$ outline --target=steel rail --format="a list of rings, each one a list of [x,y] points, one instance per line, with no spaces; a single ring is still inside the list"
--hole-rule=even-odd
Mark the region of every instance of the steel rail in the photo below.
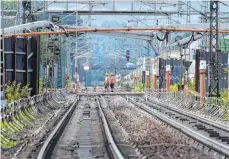
[[[68,118],[75,109],[77,105],[78,101],[77,99],[72,105],[71,107],[63,117],[60,122],[59,122],[55,128],[46,140],[42,147],[41,148],[38,154],[37,159],[45,159],[46,157],[46,156],[50,150],[50,149],[54,147],[54,146],[52,145],[56,143],[54,142],[57,138],[58,135],[60,131],[64,129],[66,125],[66,122],[71,118]]]
[[[130,98],[128,98],[130,102],[137,106],[141,109],[150,114],[154,116],[160,120],[175,128],[181,132],[182,132],[188,136],[203,144],[216,151],[228,157],[229,157],[229,147],[203,135],[182,124],[181,124],[173,119],[168,117],[165,115],[156,111],[154,111],[148,107],[141,104],[137,102]]]
[[[183,115],[188,117],[199,121],[212,126],[222,130],[229,133],[229,126],[215,121],[211,120],[208,119],[194,114],[192,113],[186,112],[188,111],[184,111],[180,109],[166,105],[166,104],[155,101],[150,98],[148,98],[148,101],[154,102],[154,104],[157,104],[165,108],[175,112]]]
[[[21,36],[26,36],[41,35],[58,34],[64,34],[80,32],[100,32],[124,31],[147,31],[145,30],[152,31],[161,31],[178,32],[210,32],[210,29],[194,29],[196,28],[190,29],[182,28],[164,27],[150,27],[144,28],[144,27],[142,28],[91,28],[73,29],[66,29],[65,31],[59,30],[61,31],[45,32],[38,32],[22,33],[8,34],[4,34],[4,37]],[[229,30],[221,29],[220,28],[219,33],[229,33]]]
[[[98,97],[96,98],[99,110],[103,125],[105,132],[106,137],[109,143],[109,147],[111,151],[114,158],[117,159],[124,159],[124,157],[121,152],[118,148],[113,138],[110,130],[105,116],[101,107]]]
[[[144,93],[138,92],[129,92],[131,93],[123,92],[91,92],[93,93],[89,92],[90,93],[84,92],[80,92],[76,95],[84,95],[91,96],[104,95],[108,95],[112,96],[113,95],[144,95]]]

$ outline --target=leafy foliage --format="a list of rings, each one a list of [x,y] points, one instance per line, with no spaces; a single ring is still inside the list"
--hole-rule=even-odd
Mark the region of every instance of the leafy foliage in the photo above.
[[[29,82],[28,84],[22,87],[21,91],[20,98],[25,98],[29,97],[30,93],[29,92],[29,84],[30,86]]]
[[[224,73],[228,73],[228,68],[224,68],[223,71],[224,69]]]
[[[17,0],[3,0],[2,3],[2,9],[7,10],[16,9],[17,7]]]
[[[29,85],[28,83],[25,87],[24,85],[22,88],[20,83],[18,84],[17,85],[15,81],[11,82],[13,83],[10,82],[8,83],[6,88],[5,90],[7,101],[7,103],[9,103],[15,100],[17,100],[21,98],[25,98],[29,97]]]
[[[10,82],[8,83],[6,88],[5,91],[8,104],[9,103],[13,101],[14,99],[14,89],[16,82],[15,81],[11,83]]]
[[[228,101],[228,90],[227,89],[224,89],[220,90],[220,99],[222,99],[226,101]]]
[[[174,92],[172,91],[178,91],[178,84],[174,83],[176,84],[170,85],[170,91]]]
[[[40,38],[40,49],[41,59],[49,58],[49,57],[51,54],[50,50],[48,48],[48,42],[49,40],[48,35],[41,35]],[[44,31],[46,31],[45,29]]]
[[[14,100],[18,100],[20,97],[21,96],[20,91],[21,84],[20,83],[15,86],[14,96]]]
[[[187,84],[190,90],[196,91],[195,90],[195,85],[196,79],[194,77],[192,80],[187,82]]]
[[[131,86],[132,89],[138,92],[142,92],[143,91],[145,86],[144,85],[146,84],[139,82],[134,84]]]
[[[70,83],[68,83],[67,86],[68,89],[72,89],[73,87],[74,86]]]
[[[39,80],[39,92],[42,91],[43,91],[43,79],[41,77]]]

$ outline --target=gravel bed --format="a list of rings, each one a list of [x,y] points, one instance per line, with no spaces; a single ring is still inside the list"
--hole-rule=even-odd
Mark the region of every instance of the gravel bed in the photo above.
[[[108,124],[109,124],[112,134],[113,132],[113,137],[115,141],[115,142],[123,155],[126,158],[136,159],[144,156],[139,155],[138,150],[134,147],[132,142],[131,142],[129,134],[125,131],[125,129],[121,126],[119,121],[115,118],[115,114],[108,108],[106,101],[103,97],[102,99],[101,97],[100,102],[104,112],[105,117],[106,116]]]
[[[210,152],[210,153],[204,148],[199,144],[194,144],[195,141],[186,136],[174,129],[153,118],[148,114],[144,112],[138,108],[129,103],[123,98],[119,96],[113,97],[106,97],[107,102],[110,109],[114,112],[116,119],[118,119],[120,123],[124,128],[129,135],[131,141],[135,143],[135,145],[140,151],[143,155],[153,159],[173,159],[177,158],[188,159],[195,159],[199,158],[204,159],[208,159],[219,158]]]
[[[109,157],[106,151],[106,147],[102,133],[101,126],[102,126],[98,115],[97,108],[97,103],[95,102],[95,98],[87,97],[82,96],[72,116],[64,130],[54,149],[50,158],[53,159],[59,158],[78,159],[90,159],[94,158],[103,159],[108,159]]]

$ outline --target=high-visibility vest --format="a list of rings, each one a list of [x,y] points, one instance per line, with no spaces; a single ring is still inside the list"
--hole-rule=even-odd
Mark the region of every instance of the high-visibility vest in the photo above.
[[[113,76],[111,76],[110,81],[111,84],[114,84],[115,82],[115,77]]]
[[[105,82],[104,80],[105,84],[107,84],[109,83],[109,77],[105,77]]]

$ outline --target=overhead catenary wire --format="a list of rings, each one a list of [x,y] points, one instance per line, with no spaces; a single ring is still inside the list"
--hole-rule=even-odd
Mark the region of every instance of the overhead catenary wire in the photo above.
[[[175,20],[168,15],[164,13],[159,11],[160,13],[161,14],[166,16],[170,18],[170,19],[178,24],[179,24],[179,22]],[[140,2],[148,6],[153,9],[154,10],[156,9],[152,8],[153,7],[148,4],[142,1]]]
[[[131,16],[140,22],[148,27],[151,27],[149,25],[144,22],[142,22],[142,20],[132,15]]]
[[[30,12],[33,14],[38,12],[42,10],[47,8],[47,7],[53,3],[57,3],[56,2],[55,0],[51,2],[46,5],[44,5],[44,7],[39,8],[35,11]]]
[[[189,7],[200,14],[206,17],[208,17],[206,14],[200,11],[199,11],[186,3],[182,1],[180,1],[180,2]]]
[[[63,17],[56,22],[55,23],[55,24],[70,16],[76,13],[76,11],[73,12]],[[89,5],[86,5],[84,6],[78,10],[78,11],[82,9],[83,9]]]

